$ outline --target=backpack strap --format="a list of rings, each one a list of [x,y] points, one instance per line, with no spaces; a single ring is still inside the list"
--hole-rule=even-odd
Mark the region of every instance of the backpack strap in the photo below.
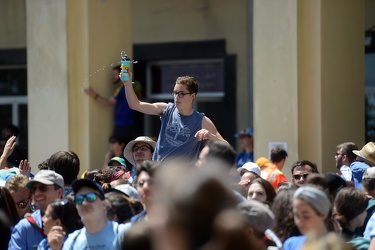
[[[30,222],[30,224],[33,226],[41,233],[43,237],[47,237],[46,236],[43,229],[40,227],[32,216],[26,216],[28,217],[24,217]]]

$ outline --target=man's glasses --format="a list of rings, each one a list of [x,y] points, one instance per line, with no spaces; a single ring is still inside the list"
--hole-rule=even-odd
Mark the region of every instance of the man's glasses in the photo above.
[[[295,180],[300,180],[302,177],[305,181],[306,179],[309,174],[304,174],[298,175],[300,174],[294,174],[293,177]]]
[[[74,202],[79,205],[81,205],[83,202],[85,198],[87,202],[92,202],[96,201],[98,196],[100,195],[94,192],[90,192],[90,193],[80,195],[76,195],[74,199]]]
[[[141,147],[136,146],[132,148],[132,152],[138,152],[136,151],[140,150],[144,152],[152,149],[148,148],[150,147],[144,146],[139,146]]]
[[[177,92],[178,91],[172,91],[172,96],[176,96],[176,94],[179,98],[183,98],[185,95],[192,94],[189,92],[190,93],[185,93],[181,91]]]
[[[21,209],[27,208],[26,207],[29,203],[30,199],[29,198],[27,199],[16,203],[17,207],[19,207]]]

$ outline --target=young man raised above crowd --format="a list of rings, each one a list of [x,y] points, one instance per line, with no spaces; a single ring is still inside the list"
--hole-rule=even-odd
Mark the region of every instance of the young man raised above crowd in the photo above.
[[[132,83],[132,73],[128,71],[130,77],[130,81],[124,81],[126,97],[130,108],[145,114],[156,115],[160,116],[161,120],[161,128],[152,160],[164,160],[171,157],[182,157],[190,161],[196,161],[198,157],[201,141],[206,139],[213,140],[220,140],[225,141],[218,131],[213,122],[203,114],[193,109],[193,102],[198,92],[198,81],[193,77],[188,76],[178,77],[172,93],[174,99],[174,103],[166,103],[162,102],[150,103],[140,101],[134,91]]]

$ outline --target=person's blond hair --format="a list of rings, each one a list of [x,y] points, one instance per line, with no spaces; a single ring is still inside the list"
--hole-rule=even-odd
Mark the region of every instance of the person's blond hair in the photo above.
[[[301,250],[317,250],[315,249],[324,250],[355,250],[356,248],[345,241],[341,236],[333,232],[323,236],[319,236],[315,234],[308,235],[305,242],[301,248]]]
[[[28,182],[29,181],[27,177],[21,174],[18,174],[8,179],[5,185],[5,189],[6,187],[10,193],[26,190],[30,190],[26,188],[26,185]]]

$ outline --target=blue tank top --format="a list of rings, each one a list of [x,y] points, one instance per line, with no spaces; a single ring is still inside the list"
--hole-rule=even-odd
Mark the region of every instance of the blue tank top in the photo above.
[[[168,105],[161,116],[161,127],[159,135],[153,156],[153,160],[163,161],[167,158],[176,157],[181,157],[191,161],[196,161],[198,157],[201,141],[194,137],[197,131],[202,130],[202,120],[205,115],[206,114],[195,111],[191,115],[187,116],[180,114],[175,104],[173,103],[168,103]]]

